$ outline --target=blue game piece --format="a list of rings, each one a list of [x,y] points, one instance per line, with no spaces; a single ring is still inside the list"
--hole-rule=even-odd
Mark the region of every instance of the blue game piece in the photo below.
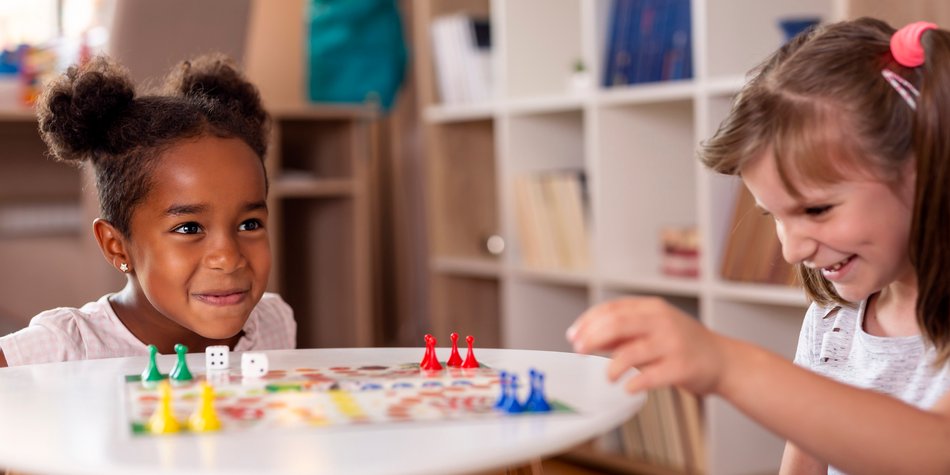
[[[508,394],[507,385],[508,387],[508,373],[505,371],[500,371],[499,375],[500,389],[500,394],[493,407],[499,409],[503,408],[506,403]]]
[[[531,368],[529,372],[531,381],[531,390],[525,405],[525,410],[531,412],[551,412],[551,407],[544,397],[544,374]]]
[[[518,380],[517,375],[511,374],[507,390],[508,394],[504,405],[501,409],[509,413],[519,413],[523,411],[522,405],[519,402],[517,396]]]

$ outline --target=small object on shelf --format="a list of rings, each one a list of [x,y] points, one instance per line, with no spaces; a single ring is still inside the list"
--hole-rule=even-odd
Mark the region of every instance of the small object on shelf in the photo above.
[[[494,234],[488,237],[485,241],[485,247],[487,251],[490,255],[497,256],[501,255],[505,249],[505,240],[500,235]]]
[[[214,345],[206,347],[206,370],[208,373],[225,370],[229,369],[229,356],[230,350],[228,346],[224,345]]]
[[[470,334],[466,339],[468,347],[467,356],[462,364],[462,368],[480,368],[480,363],[476,359],[473,350],[473,344],[474,338]]]
[[[593,86],[593,80],[590,73],[587,70],[582,60],[578,59],[574,65],[573,71],[570,77],[570,91],[577,93],[582,93],[590,91]]]
[[[184,345],[179,343],[174,348],[177,354],[177,361],[171,372],[169,374],[169,379],[180,382],[193,380],[193,377],[186,363],[186,356],[188,348]]]
[[[260,378],[266,375],[268,371],[268,360],[266,354],[251,352],[251,353],[242,353],[242,378]]]
[[[157,352],[157,347],[154,345],[148,345],[149,357],[148,365],[141,375],[141,379],[143,383],[155,382],[163,379],[164,377],[160,372],[157,366],[156,358]]]
[[[784,35],[786,43],[799,34],[819,24],[821,20],[819,17],[789,17],[787,18],[779,18],[778,23]]]
[[[188,425],[190,429],[195,432],[210,432],[219,430],[221,427],[221,423],[214,408],[214,390],[212,386],[205,381],[201,387],[200,403],[193,414],[188,418]]]
[[[695,278],[699,276],[699,237],[696,227],[666,227],[661,229],[662,254],[661,265],[663,274],[670,276]]]
[[[168,434],[180,431],[180,424],[175,417],[171,407],[172,391],[170,384],[167,380],[161,382],[159,388],[160,393],[158,406],[148,422],[148,430],[154,434]]]
[[[453,367],[457,368],[462,366],[463,361],[459,353],[458,348],[458,338],[459,336],[457,332],[452,332],[450,336],[452,343],[451,353],[449,358],[446,364],[449,367]]]

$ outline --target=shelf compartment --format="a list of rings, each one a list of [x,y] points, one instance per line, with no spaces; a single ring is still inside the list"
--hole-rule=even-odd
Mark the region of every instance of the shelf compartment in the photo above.
[[[430,145],[428,172],[433,198],[429,201],[430,210],[437,218],[432,220],[431,235],[434,255],[472,258],[484,258],[489,256],[486,246],[486,239],[498,233],[499,225],[497,214],[496,168],[493,121],[476,121],[471,122],[436,125]]]
[[[300,175],[311,176],[316,179],[335,179],[352,178],[354,174],[353,156],[366,156],[358,151],[357,147],[368,147],[367,137],[358,135],[352,120],[335,120],[331,119],[318,121],[292,118],[277,119],[275,132],[278,136],[278,164],[279,174]]]
[[[693,101],[689,99],[668,102],[618,107],[604,107],[597,110],[598,135],[594,140],[597,159],[591,178],[594,190],[601,191],[593,195],[594,248],[598,250],[596,264],[600,273],[607,278],[620,281],[649,282],[665,277],[662,272],[663,252],[661,233],[665,227],[697,227],[696,170]]]
[[[440,274],[435,274],[431,280],[432,303],[432,333],[442,345],[449,344],[449,334],[456,331],[462,340],[469,334],[475,338],[474,345],[477,354],[477,348],[490,348],[499,347],[501,342],[499,309],[501,308],[499,280],[495,278],[463,277]]]
[[[710,454],[709,463],[709,473],[764,473],[776,471],[784,449],[784,440],[772,434],[720,399],[710,397],[706,402],[708,430],[707,446]],[[720,333],[758,345],[791,360],[797,347],[797,341],[805,311],[800,307],[751,303],[715,298],[710,303],[711,312],[703,318],[706,324]]]
[[[505,319],[503,323],[503,343],[505,347],[527,349],[558,351],[572,351],[570,344],[566,341],[565,331],[589,306],[589,292],[587,288],[573,285],[549,284],[539,283],[533,280],[515,277],[506,281]]]
[[[783,34],[778,22],[780,18],[817,16],[826,21],[833,19],[836,0],[803,0],[795,2],[772,0],[751,2],[744,0],[719,0],[705,8],[706,16],[705,37],[694,39],[694,45],[701,44],[707,56],[708,77],[713,78],[724,76],[743,75],[783,44],[784,40]],[[741,16],[735,13],[742,12]]]
[[[369,298],[364,275],[360,271],[363,265],[358,235],[364,231],[357,229],[355,205],[351,199],[286,199],[278,204],[283,221],[277,235],[281,242],[276,246],[281,250],[279,268],[293,270],[293,276],[282,280],[282,296],[294,310],[298,328],[298,347],[355,347],[369,344],[371,330],[368,315]]]
[[[571,80],[576,62],[582,59],[581,20],[581,0],[562,0],[555,2],[547,0],[520,0],[497,2],[503,7],[505,22],[501,27],[501,40],[495,44],[504,43],[503,69],[506,95],[508,99],[566,94],[571,92]],[[543,21],[539,21],[539,14],[543,14]]]

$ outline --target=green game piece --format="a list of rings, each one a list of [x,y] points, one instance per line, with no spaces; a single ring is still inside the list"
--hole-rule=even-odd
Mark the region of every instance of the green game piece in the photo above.
[[[156,361],[157,349],[154,345],[148,345],[149,359],[148,367],[144,370],[141,376],[143,382],[149,382],[158,381],[163,379],[163,375],[159,372]]]
[[[177,381],[188,381],[193,379],[192,375],[187,365],[185,356],[188,350],[186,346],[179,343],[174,348],[178,356],[177,362],[176,363],[169,375],[170,379]]]

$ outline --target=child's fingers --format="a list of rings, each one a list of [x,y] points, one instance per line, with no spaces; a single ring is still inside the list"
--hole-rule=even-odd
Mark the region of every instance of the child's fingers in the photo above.
[[[637,338],[632,341],[621,345],[611,356],[611,361],[608,365],[608,377],[610,381],[616,381],[623,374],[632,367],[641,368],[645,368],[656,361],[662,355],[657,351],[656,346],[653,342],[646,338]]]
[[[634,300],[623,300],[600,305],[593,308],[583,314],[568,331],[568,338],[573,344],[575,351],[582,353],[613,350],[615,346],[642,333],[643,329],[642,317],[639,313],[638,306]]]

